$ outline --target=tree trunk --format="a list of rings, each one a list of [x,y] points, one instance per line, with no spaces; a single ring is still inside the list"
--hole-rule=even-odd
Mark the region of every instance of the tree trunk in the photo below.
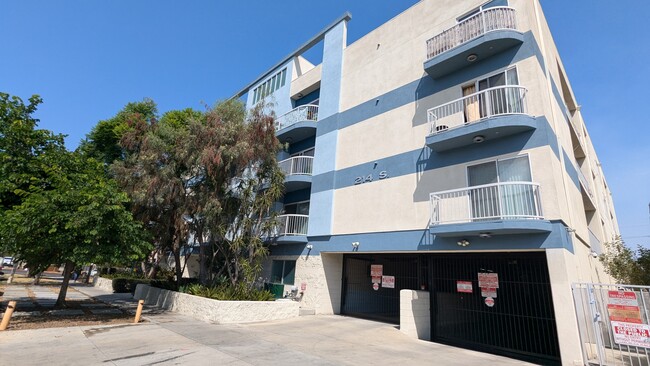
[[[179,288],[180,287],[183,270],[181,265],[181,261],[180,248],[178,247],[173,249],[173,254],[175,259],[175,263],[176,283]]]
[[[17,271],[18,263],[14,263],[12,268],[11,273],[7,281],[7,284],[11,284],[13,281],[16,271]]]
[[[75,264],[69,261],[66,261],[64,269],[64,275],[62,284],[60,289],[58,298],[55,306],[65,307],[66,305],[65,300],[67,292],[68,286],[72,271],[74,270]]]
[[[40,281],[42,273],[39,273],[34,276],[33,286],[34,285],[39,285],[40,283]]]

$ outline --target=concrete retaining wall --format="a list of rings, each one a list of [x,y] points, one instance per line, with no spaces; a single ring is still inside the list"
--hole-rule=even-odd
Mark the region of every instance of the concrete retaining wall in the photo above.
[[[112,279],[108,279],[100,277],[96,277],[94,281],[94,287],[97,287],[104,290],[108,291],[112,293],[113,291],[112,283]]]
[[[138,284],[133,298],[140,300],[144,299],[146,305],[152,305],[191,316],[197,319],[218,324],[237,323],[246,323],[285,319],[299,317],[299,302],[287,300],[271,301],[220,301],[153,287],[143,284]]]
[[[428,291],[400,290],[400,331],[414,338],[425,340],[431,340],[430,302],[430,295]]]

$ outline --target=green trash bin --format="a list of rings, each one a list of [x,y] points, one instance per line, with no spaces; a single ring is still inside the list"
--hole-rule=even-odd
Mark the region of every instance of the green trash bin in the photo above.
[[[273,294],[276,299],[281,298],[283,298],[284,294],[284,285],[280,284],[265,283],[265,289],[269,291]]]

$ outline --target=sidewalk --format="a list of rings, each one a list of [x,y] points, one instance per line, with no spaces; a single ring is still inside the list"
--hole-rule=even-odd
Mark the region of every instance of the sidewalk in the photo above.
[[[83,309],[54,309],[58,294],[59,287],[51,285],[38,285],[13,284],[5,286],[4,294],[0,298],[0,312],[4,311],[9,301],[17,301],[14,317],[28,316],[39,316],[44,314],[65,316],[84,315]],[[91,314],[116,314],[123,312],[114,306],[127,310],[138,305],[129,294],[111,294],[86,285],[74,284],[69,287],[66,296],[66,301],[88,302],[79,304],[83,308],[87,308]]]
[[[418,365],[521,365],[525,362],[414,339],[404,336],[394,325],[335,315],[302,317],[281,321],[236,325],[223,325],[206,323],[177,313],[148,309],[147,323],[100,326],[81,326],[0,332],[0,358],[21,365],[182,365],[285,365],[289,363],[301,365],[393,365],[397,364]],[[113,294],[97,288],[75,285],[71,290],[81,297],[92,298],[127,311],[132,311],[136,304],[129,294]],[[38,289],[43,296],[36,302],[47,304],[50,289]],[[22,299],[25,294],[20,288],[9,293],[15,299]],[[4,303],[8,295],[1,298]]]

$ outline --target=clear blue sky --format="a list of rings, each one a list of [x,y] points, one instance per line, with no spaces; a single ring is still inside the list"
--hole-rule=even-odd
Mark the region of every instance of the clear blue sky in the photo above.
[[[353,15],[348,32],[349,43],[354,41],[416,2],[411,0],[304,1],[298,6],[296,1],[229,1],[113,0],[109,1],[67,0],[2,0],[0,4],[0,33],[3,37],[0,53],[0,91],[25,98],[38,93],[45,99],[37,115],[41,120],[41,127],[68,135],[67,146],[73,149],[97,121],[111,117],[127,103],[149,97],[157,101],[160,111],[190,107],[199,108],[230,96],[347,10]],[[623,0],[615,3],[603,0],[542,0],[543,7],[585,120],[613,193],[621,230],[628,244],[650,246],[650,142],[650,114],[640,110],[650,99],[650,46],[650,0]]]

